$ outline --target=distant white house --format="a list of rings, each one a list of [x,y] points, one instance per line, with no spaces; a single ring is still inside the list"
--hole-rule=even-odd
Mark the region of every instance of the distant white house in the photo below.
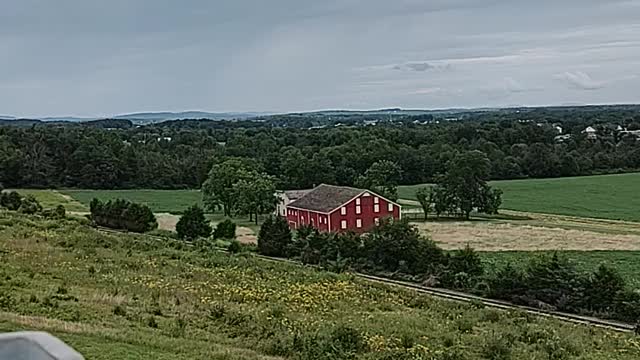
[[[276,214],[286,217],[287,213],[286,210],[288,205],[292,202],[302,197],[312,190],[310,189],[306,190],[296,190],[280,191],[275,194],[279,199],[278,203],[276,207]]]
[[[584,134],[586,134],[587,139],[591,139],[592,140],[597,139],[597,130],[594,128],[590,126],[589,126],[581,132]]]
[[[559,135],[553,138],[557,142],[563,142],[568,140],[572,137],[571,134],[562,134],[564,135]]]

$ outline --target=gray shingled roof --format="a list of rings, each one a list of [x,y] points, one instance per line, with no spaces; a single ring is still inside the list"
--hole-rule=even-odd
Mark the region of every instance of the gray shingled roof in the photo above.
[[[285,193],[288,199],[292,201],[294,201],[302,197],[312,190],[313,189],[307,189],[303,190],[291,190],[285,191]]]
[[[366,190],[360,189],[322,184],[315,188],[299,199],[289,204],[292,207],[327,213],[332,211],[354,198]]]

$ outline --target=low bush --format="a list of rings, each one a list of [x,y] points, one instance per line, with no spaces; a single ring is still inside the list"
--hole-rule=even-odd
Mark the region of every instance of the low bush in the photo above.
[[[95,224],[115,229],[121,229],[141,233],[156,229],[158,225],[155,216],[148,206],[131,202],[123,199],[111,200],[104,203],[99,200],[94,198],[90,204],[91,219]]]
[[[232,220],[226,219],[218,224],[214,230],[213,235],[215,239],[225,239],[229,240],[231,239],[235,239],[236,235],[236,225]]]
[[[196,205],[194,205],[187,209],[181,217],[176,225],[176,231],[179,238],[183,240],[187,240],[191,241],[200,237],[205,238],[209,237],[211,235],[212,229],[209,222],[205,217],[203,209]]]

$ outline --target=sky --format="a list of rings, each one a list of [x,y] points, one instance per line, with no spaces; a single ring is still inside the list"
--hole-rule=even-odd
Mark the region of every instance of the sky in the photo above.
[[[287,112],[326,109],[369,109],[393,107],[432,109],[440,108],[633,103],[640,102],[640,0],[227,0],[0,0],[0,115],[29,116],[105,116],[138,111],[181,111],[186,110]]]

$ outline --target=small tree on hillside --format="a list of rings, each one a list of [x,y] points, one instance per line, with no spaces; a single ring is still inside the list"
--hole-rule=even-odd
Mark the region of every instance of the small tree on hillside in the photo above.
[[[17,211],[22,204],[22,196],[18,193],[14,191],[9,192],[3,192],[0,196],[0,206],[9,209],[7,210]]]
[[[27,196],[23,198],[22,198],[20,206],[18,210],[19,212],[32,215],[41,212],[43,209],[40,203],[36,200],[34,196],[30,195]]]
[[[263,255],[281,257],[286,257],[288,254],[288,250],[292,245],[292,236],[289,227],[285,218],[278,216],[269,216],[265,221],[261,227],[258,236],[258,252]]]
[[[208,221],[205,217],[203,209],[196,205],[194,205],[187,209],[181,217],[176,226],[176,231],[180,239],[189,240],[193,240],[200,237],[206,237],[210,236],[212,229]]]
[[[215,229],[213,234],[215,239],[235,239],[236,235],[236,225],[232,220],[226,219],[218,224]]]

